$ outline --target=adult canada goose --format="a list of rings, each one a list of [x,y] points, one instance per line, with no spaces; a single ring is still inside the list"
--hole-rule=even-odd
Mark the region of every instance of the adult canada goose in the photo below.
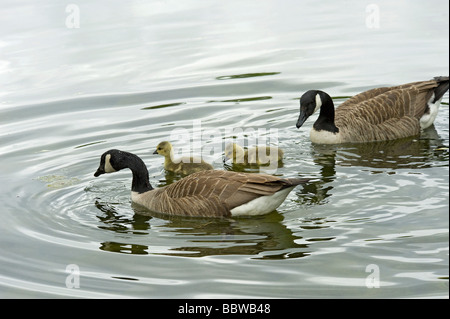
[[[225,147],[225,159],[231,159],[234,164],[255,165],[267,165],[276,164],[282,160],[283,156],[283,150],[277,147],[273,146],[267,146],[263,145],[250,148],[245,150],[239,145],[235,143],[228,143]]]
[[[165,170],[184,175],[187,175],[204,170],[212,170],[214,166],[204,161],[198,157],[183,157],[178,159],[174,159],[173,149],[171,143],[166,141],[162,141],[164,142],[159,143],[156,149],[153,154],[157,154],[161,155],[165,157],[164,166]]]
[[[230,171],[210,170],[195,173],[167,186],[155,189],[151,186],[147,169],[145,164],[137,155],[127,152],[113,149],[106,152],[101,156],[100,165],[93,176],[97,177],[102,174],[115,172],[128,167],[132,172],[131,200],[154,212],[172,215],[211,217],[249,216],[266,214],[276,209],[285,199],[291,190],[297,185],[306,183],[309,179],[299,178],[281,178],[274,176],[262,174],[240,173]]]
[[[377,88],[356,95],[346,101],[335,110],[332,99],[327,93],[317,90],[311,90],[304,93],[300,100],[300,114],[296,125],[299,129],[310,115],[320,109],[320,113],[310,132],[310,138],[313,143],[327,144],[353,143],[391,140],[420,134],[420,129],[424,129],[432,125],[437,114],[442,97],[449,88],[449,76],[444,77],[436,77],[432,80],[410,83],[398,86]]]

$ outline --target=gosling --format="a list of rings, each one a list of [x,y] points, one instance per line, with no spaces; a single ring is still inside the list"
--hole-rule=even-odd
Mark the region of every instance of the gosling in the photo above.
[[[200,171],[207,170],[213,170],[213,166],[210,164],[204,161],[199,157],[182,157],[178,159],[174,159],[173,148],[170,142],[164,141],[159,143],[155,150],[153,154],[158,154],[164,156],[165,159],[164,164],[164,169],[167,171],[182,175],[189,175]]]
[[[228,143],[225,148],[225,160],[231,159],[233,164],[253,165],[260,166],[267,165],[271,165],[282,162],[284,151],[280,148],[273,146],[258,146],[250,148],[245,150],[239,145],[235,143]]]

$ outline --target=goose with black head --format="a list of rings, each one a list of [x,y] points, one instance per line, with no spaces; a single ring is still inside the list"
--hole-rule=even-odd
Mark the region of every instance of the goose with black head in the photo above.
[[[449,88],[449,76],[440,76],[428,81],[415,82],[397,86],[377,88],[355,95],[343,103],[335,110],[333,101],[327,93],[319,90],[310,90],[303,94],[300,100],[300,112],[296,126],[300,128],[311,115],[320,110],[319,116],[313,125],[310,134],[310,138],[313,143],[326,144],[356,143],[391,140],[417,135],[423,130],[432,125],[438,113],[441,100]]]
[[[213,170],[206,170],[192,174],[170,185],[159,188],[153,188],[150,183],[147,169],[145,164],[137,155],[127,152],[114,149],[102,154],[99,167],[93,176],[97,177],[106,173],[112,173],[127,168],[131,170],[133,176],[131,189],[132,193],[131,197],[132,201],[145,207],[151,211],[164,214],[187,216],[212,217],[251,216],[267,214],[273,211],[283,203],[289,193],[298,185],[307,183],[309,179],[301,178],[284,178],[263,174],[241,173],[229,171]]]

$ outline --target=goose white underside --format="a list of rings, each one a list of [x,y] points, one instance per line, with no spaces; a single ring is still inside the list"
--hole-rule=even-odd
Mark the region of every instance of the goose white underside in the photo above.
[[[254,216],[267,214],[273,211],[281,205],[288,195],[289,193],[295,186],[286,188],[277,192],[272,195],[262,196],[251,201],[245,204],[238,206],[231,210],[231,215],[235,217],[238,216]]]
[[[341,141],[340,137],[340,133],[334,133],[324,130],[317,131],[313,127],[310,132],[310,139],[312,143],[321,144],[339,144]]]
[[[442,98],[434,103],[431,101],[433,101],[435,97],[434,93],[427,104],[428,104],[430,111],[429,113],[423,115],[420,120],[420,126],[422,130],[427,128],[433,124],[436,117],[438,113],[439,108]]]

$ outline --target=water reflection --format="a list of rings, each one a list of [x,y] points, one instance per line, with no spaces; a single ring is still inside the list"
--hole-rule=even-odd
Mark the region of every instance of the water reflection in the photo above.
[[[443,141],[438,135],[433,125],[419,136],[405,138],[392,141],[338,145],[327,145],[311,144],[312,155],[315,165],[320,167],[318,180],[312,182],[307,184],[299,191],[297,191],[298,197],[297,202],[304,205],[315,205],[327,203],[327,198],[331,196],[331,191],[334,187],[329,184],[336,179],[336,165],[340,166],[355,167],[364,167],[371,168],[371,174],[380,173],[387,169],[387,174],[395,174],[397,169],[421,169],[441,165],[448,166],[449,154],[448,146],[443,145]]]
[[[166,226],[173,228],[173,232],[187,236],[190,245],[173,248],[173,251],[182,252],[189,252],[189,256],[193,256],[198,257],[210,255],[233,255],[237,254],[242,255],[251,255],[258,259],[262,258],[266,259],[297,258],[307,256],[310,252],[307,245],[295,243],[302,238],[293,234],[282,222],[283,216],[275,212],[261,218],[231,219],[216,221],[207,220],[199,224],[198,221],[192,220],[173,219]]]
[[[406,168],[411,169],[415,169],[426,168],[438,165],[436,162],[443,162],[443,166],[448,164],[448,146],[443,145],[443,141],[439,136],[433,125],[419,136],[410,137],[396,140],[379,142],[350,144],[332,146],[311,144],[314,160],[318,164],[324,166],[331,164],[320,159],[325,156],[331,161],[341,166],[358,166],[381,169],[392,169],[394,174],[396,169]],[[371,171],[375,173],[380,171]]]
[[[157,109],[170,107],[182,105],[187,103],[185,102],[178,102],[176,103],[171,103],[159,105],[155,105],[141,108],[141,110],[152,110]]]
[[[313,152],[313,160],[315,164],[320,167],[318,175],[319,177],[304,185],[301,189],[296,191],[298,196],[296,202],[300,204],[309,206],[314,205],[324,204],[328,202],[327,198],[331,196],[331,190],[334,188],[330,185],[336,178],[336,169],[335,152],[330,152],[325,149],[323,152]]]
[[[281,73],[282,72],[261,72],[259,73],[249,73],[232,75],[228,75],[216,77],[217,80],[222,80],[239,79],[256,77],[267,76],[277,75]]]
[[[231,99],[219,101],[209,101],[212,102],[219,102],[230,103],[228,102],[235,103],[250,102],[255,101],[268,100],[273,98],[270,96],[257,96],[255,97],[249,97],[243,98]]]
[[[155,254],[194,257],[199,257],[213,255],[250,255],[257,259],[273,259],[296,258],[307,256],[311,253],[306,243],[298,244],[299,241],[303,242],[302,237],[295,234],[282,223],[284,217],[276,212],[264,216],[253,218],[227,219],[213,219],[191,218],[153,214],[156,216],[144,216],[141,206],[133,205],[135,213],[132,217],[123,216],[110,204],[96,202],[96,206],[101,213],[97,217],[101,223],[99,228],[117,233],[125,233],[131,235],[139,235],[146,234],[151,241],[151,232],[168,233],[174,238],[171,242],[172,247],[158,247],[158,243],[149,242],[148,244],[113,241],[106,241],[101,243],[99,249],[113,252],[129,254]],[[152,225],[152,220],[156,217],[165,221],[164,225]],[[327,228],[319,222],[314,224],[316,228]],[[130,236],[131,240],[138,237]]]
[[[133,254],[145,255],[149,254],[148,251],[148,246],[144,245],[136,244],[131,244],[116,242],[102,242],[99,248],[101,250],[112,252],[120,253]]]
[[[276,167],[275,165],[262,164],[262,165],[253,164],[249,164],[233,163],[231,161],[227,162],[224,162],[223,166],[225,170],[238,172],[253,173],[266,173],[266,169],[268,172],[272,172],[277,169],[280,168],[284,167],[284,165],[283,161],[280,161],[276,163]]]

